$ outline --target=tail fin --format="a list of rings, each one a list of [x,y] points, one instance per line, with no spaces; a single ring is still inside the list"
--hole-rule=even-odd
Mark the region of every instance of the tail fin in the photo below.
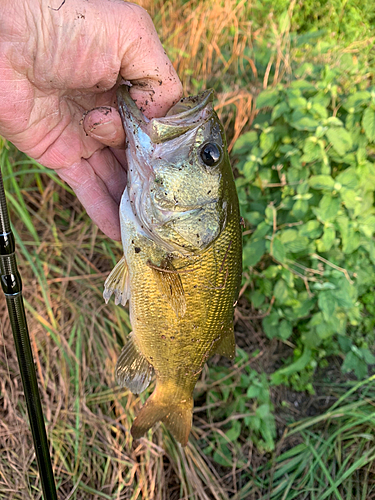
[[[191,394],[185,398],[182,396],[179,398],[174,397],[170,390],[157,385],[155,390],[146,402],[135,419],[132,426],[131,431],[133,438],[138,439],[158,421],[162,421],[175,438],[183,446],[187,445],[192,423],[192,419],[193,399]]]

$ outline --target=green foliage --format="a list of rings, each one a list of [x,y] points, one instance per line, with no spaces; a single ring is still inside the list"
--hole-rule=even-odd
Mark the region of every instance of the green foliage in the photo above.
[[[375,358],[368,349],[374,345],[374,323],[375,245],[374,241],[375,225],[374,191],[375,187],[375,87],[364,90],[353,88],[350,94],[342,94],[337,72],[326,68],[317,83],[301,79],[263,91],[257,98],[257,107],[261,110],[253,124],[253,130],[243,135],[236,143],[234,151],[238,159],[237,168],[240,175],[237,181],[242,215],[249,226],[244,238],[244,267],[255,291],[248,295],[254,307],[268,313],[263,320],[263,327],[267,337],[295,343],[294,357],[271,376],[273,384],[290,383],[296,388],[312,390],[309,380],[317,364],[329,355],[335,354],[344,357],[343,371],[353,371],[358,378],[367,376],[367,366],[375,363]]]
[[[233,456],[239,453],[241,447],[239,436],[249,436],[259,449],[269,452],[275,448],[276,427],[273,412],[273,406],[270,400],[269,388],[266,373],[260,374],[249,366],[252,358],[243,350],[237,347],[237,356],[235,362],[239,369],[227,368],[220,366],[211,366],[209,371],[210,385],[206,395],[206,403],[210,420],[215,422],[221,432],[214,432],[214,438],[210,439],[210,444],[203,451],[221,465],[231,467],[234,461]],[[241,460],[236,464],[240,469],[245,463]]]
[[[291,31],[297,31],[301,34],[310,33],[319,29],[324,32],[332,38],[342,40],[349,43],[373,34],[375,19],[375,5],[372,1],[360,0],[321,0],[318,2],[315,0],[304,0],[303,2],[299,2],[295,5],[291,22]],[[284,14],[290,7],[291,2],[288,0],[275,0],[277,1],[266,0],[263,4],[274,10],[281,20]]]

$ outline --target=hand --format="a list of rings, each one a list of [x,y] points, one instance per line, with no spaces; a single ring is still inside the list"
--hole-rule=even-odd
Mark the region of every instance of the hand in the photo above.
[[[149,15],[139,6],[118,0],[23,0],[19,2],[0,0],[0,133],[17,147],[47,167],[55,169],[60,177],[71,186],[92,219],[104,233],[116,240],[120,239],[118,207],[126,182],[126,164],[124,151],[120,149],[125,139],[120,117],[116,109],[116,90],[119,83],[119,75],[132,83],[131,96],[148,117],[162,116],[182,95],[181,84],[159,40]],[[98,107],[102,107],[87,113],[82,124],[84,112]]]

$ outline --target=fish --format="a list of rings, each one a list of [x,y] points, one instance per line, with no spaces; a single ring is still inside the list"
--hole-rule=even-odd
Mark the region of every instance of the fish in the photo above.
[[[242,239],[238,197],[228,154],[224,129],[213,107],[214,91],[209,90],[181,99],[164,117],[148,119],[131,99],[128,85],[121,85],[117,92],[117,101],[126,137],[126,148],[128,179],[120,204],[121,237],[124,254],[105,282],[103,295],[106,303],[114,293],[116,304],[129,305],[129,313],[132,330],[120,354],[115,370],[117,383],[135,394],[141,394],[155,377],[155,388],[135,418],[130,431],[134,439],[140,438],[160,420],[182,446],[186,446],[192,426],[193,390],[207,360],[216,353],[233,360],[235,353],[233,318],[241,281],[242,265]]]

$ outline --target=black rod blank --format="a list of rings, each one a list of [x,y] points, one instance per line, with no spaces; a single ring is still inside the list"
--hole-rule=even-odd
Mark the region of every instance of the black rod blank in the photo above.
[[[36,456],[39,468],[44,500],[57,500],[57,495],[45,427],[32,352],[22,296],[22,282],[17,267],[15,252],[15,243],[13,234],[11,230],[1,171],[0,172],[0,271],[1,285],[5,295],[15,344],[31,428]]]

